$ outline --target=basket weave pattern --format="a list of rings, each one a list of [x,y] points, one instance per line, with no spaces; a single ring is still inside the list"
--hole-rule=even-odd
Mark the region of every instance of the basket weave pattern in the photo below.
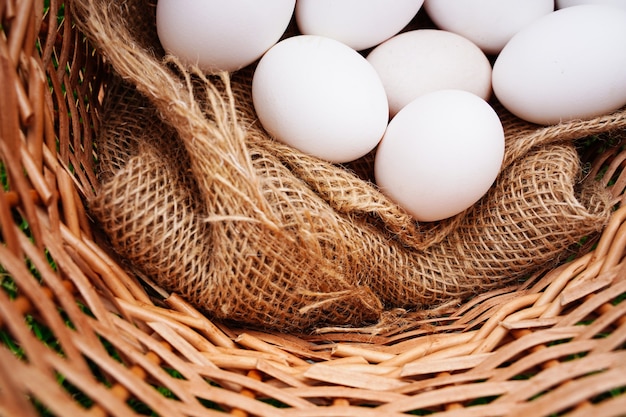
[[[111,92],[120,85],[103,55],[95,51],[75,25],[72,13],[89,2],[53,2],[45,15],[39,2],[2,0],[0,50],[0,155],[6,186],[0,197],[0,261],[3,288],[0,292],[0,416],[146,415],[152,412],[165,416],[233,415],[244,416],[395,416],[413,414],[451,416],[526,415],[621,416],[626,408],[626,355],[625,284],[626,208],[614,210],[600,237],[582,244],[571,260],[548,265],[521,283],[513,279],[509,285],[462,302],[456,300],[426,312],[382,314],[389,324],[378,330],[337,327],[309,334],[260,331],[210,320],[184,299],[193,295],[170,293],[141,274],[128,274],[134,268],[115,256],[88,214],[107,176],[96,177],[94,143],[103,126]],[[620,207],[626,176],[621,172],[626,156],[619,145],[624,136],[626,118],[624,110],[592,121],[542,128],[514,122],[507,125],[508,137],[524,133],[526,141],[509,145],[505,166],[514,167],[521,155],[537,155],[556,148],[574,172],[553,171],[549,175],[579,175],[574,144],[596,134],[599,148],[588,148],[584,175],[612,195],[610,206]],[[409,244],[413,232],[402,235],[402,215],[384,217],[379,200],[355,203],[347,209],[341,196],[324,194],[329,177],[304,173],[306,166],[287,157],[280,163],[293,171],[337,211],[350,210],[373,217],[373,225],[385,220],[390,234]],[[425,238],[411,244],[433,251],[459,222],[452,221],[425,231]],[[139,16],[134,7],[152,7],[138,2],[116,2],[107,11],[126,7],[128,16]],[[277,155],[270,143],[250,141],[257,155]],[[125,166],[129,159],[117,160],[114,153],[97,153],[112,166]],[[143,99],[131,93],[115,94],[130,106]],[[148,41],[125,47],[131,50],[152,44]],[[131,29],[142,34],[140,17]],[[188,154],[170,148],[174,159]],[[165,128],[160,138],[175,133]],[[266,161],[259,156],[255,170]],[[146,125],[146,133],[160,126]]]

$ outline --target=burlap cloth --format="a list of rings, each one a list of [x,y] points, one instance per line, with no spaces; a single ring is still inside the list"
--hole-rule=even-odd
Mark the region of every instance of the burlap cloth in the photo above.
[[[251,69],[209,77],[182,67],[163,54],[155,34],[154,3],[142,1],[77,0],[73,2],[79,25],[116,71],[107,91],[98,144],[100,183],[96,198],[88,202],[89,209],[109,238],[112,246],[137,273],[147,276],[168,290],[181,294],[211,317],[288,331],[305,330],[328,325],[361,325],[378,322],[383,312],[393,309],[428,309],[453,299],[460,299],[525,278],[533,272],[563,260],[572,244],[601,230],[610,215],[608,196],[589,179],[584,180],[573,140],[626,127],[626,110],[591,120],[546,127],[527,124],[498,107],[506,132],[506,152],[503,168],[492,188],[475,206],[448,220],[420,225],[377,190],[367,176],[372,162],[367,157],[349,166],[334,165],[300,153],[269,138],[256,121],[250,98]]]

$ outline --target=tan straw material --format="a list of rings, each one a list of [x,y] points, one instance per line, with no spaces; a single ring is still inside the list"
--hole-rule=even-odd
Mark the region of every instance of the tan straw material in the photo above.
[[[626,408],[626,260],[625,158],[626,109],[590,120],[540,128],[517,119],[495,104],[505,126],[507,150],[503,170],[489,193],[474,207],[447,221],[419,225],[370,183],[371,157],[340,167],[301,154],[270,139],[256,122],[249,95],[250,69],[208,78],[162,54],[154,30],[153,1],[72,0],[68,1],[0,0],[0,164],[4,189],[0,195],[0,416],[224,416],[561,416],[624,416]]]

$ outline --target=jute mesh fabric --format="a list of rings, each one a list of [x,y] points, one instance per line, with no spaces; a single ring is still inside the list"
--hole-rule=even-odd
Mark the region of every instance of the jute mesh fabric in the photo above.
[[[105,0],[79,0],[75,5],[81,29],[96,44],[119,76],[108,90],[98,145],[100,161],[100,187],[88,207],[106,233],[113,247],[134,269],[170,291],[181,294],[212,317],[283,330],[302,330],[322,326],[375,324],[385,311],[427,309],[510,283],[563,260],[571,245],[603,229],[611,213],[607,195],[584,177],[572,139],[603,131],[613,116],[556,127],[540,128],[520,121],[499,108],[506,134],[506,153],[502,171],[489,192],[476,205],[449,220],[420,225],[377,190],[370,180],[346,167],[334,165],[303,154],[270,138],[257,123],[250,99],[250,71],[208,77],[178,64],[175,59],[163,55],[154,33],[154,5],[138,1],[112,4]]]

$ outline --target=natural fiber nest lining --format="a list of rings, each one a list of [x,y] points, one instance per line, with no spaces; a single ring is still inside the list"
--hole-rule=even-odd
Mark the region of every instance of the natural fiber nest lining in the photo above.
[[[110,238],[112,245],[136,270],[171,291],[182,294],[195,305],[215,317],[284,330],[303,329],[325,325],[358,325],[377,321],[384,310],[393,308],[422,309],[512,282],[562,259],[570,245],[600,230],[609,218],[608,197],[590,183],[581,183],[580,162],[571,139],[607,130],[607,118],[562,127],[539,129],[500,111],[508,139],[504,168],[490,192],[473,207],[451,219],[433,224],[419,225],[368,182],[346,168],[326,163],[273,141],[256,123],[249,94],[250,73],[206,78],[202,74],[191,73],[159,55],[152,20],[153,6],[130,2],[124,7],[97,0],[82,0],[76,2],[83,29],[101,49],[120,77],[109,90],[98,146],[101,160],[101,188],[89,207]]]

